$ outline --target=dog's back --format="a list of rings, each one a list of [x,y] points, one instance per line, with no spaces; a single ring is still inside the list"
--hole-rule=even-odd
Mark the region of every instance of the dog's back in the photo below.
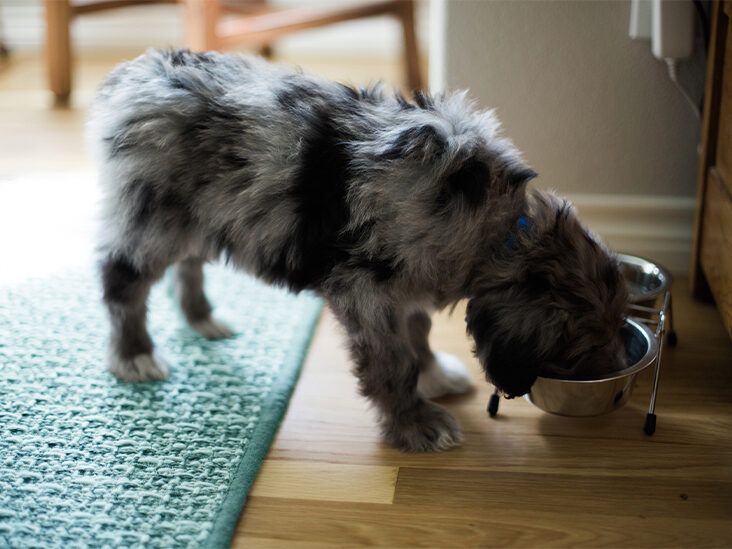
[[[286,285],[292,289],[320,288],[336,266],[369,270],[378,278],[391,277],[398,262],[413,265],[427,260],[435,265],[441,254],[469,248],[475,237],[466,232],[441,230],[439,224],[451,210],[472,215],[487,207],[488,193],[503,201],[507,195],[499,185],[512,179],[496,176],[514,168],[521,180],[526,169],[511,144],[494,138],[498,122],[488,113],[475,113],[459,95],[435,101],[420,95],[416,104],[382,94],[378,89],[360,90],[272,65],[258,59],[232,55],[153,50],[115,69],[102,86],[92,112],[89,134],[100,161],[102,185],[107,195],[102,249],[140,266],[154,260],[165,266],[189,255],[212,257],[225,253],[236,264],[271,282]],[[456,184],[442,175],[453,172],[462,180]],[[422,234],[421,242],[409,241],[410,234]]]
[[[114,70],[100,89],[89,124],[89,136],[101,166],[101,183],[106,194],[105,229],[102,246],[142,264],[153,255],[168,263],[191,250],[212,256],[225,251],[245,233],[253,249],[271,248],[292,223],[293,209],[287,199],[298,161],[296,153],[301,136],[307,132],[308,121],[288,110],[271,108],[285,78],[298,77],[256,59],[185,51],[152,51]],[[246,250],[236,249],[239,256],[248,255]],[[259,234],[264,242],[254,242]]]

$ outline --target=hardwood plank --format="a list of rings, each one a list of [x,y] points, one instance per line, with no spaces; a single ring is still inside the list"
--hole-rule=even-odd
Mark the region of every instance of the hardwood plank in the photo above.
[[[389,504],[393,501],[398,468],[393,466],[359,465],[310,461],[286,460],[277,460],[269,459],[264,464],[251,492],[251,496],[260,496],[295,499]]]
[[[284,540],[267,538],[241,537],[235,537],[231,547],[234,549],[272,549],[282,549]],[[287,548],[300,549],[340,548],[344,546],[342,544],[330,543],[324,543],[317,541],[309,541],[287,540]]]
[[[682,406],[673,411],[666,403],[658,406],[658,429],[654,437],[648,437],[641,431],[646,411],[646,402],[641,406],[631,403],[621,410],[603,417],[589,418],[570,418],[548,415],[536,410],[524,401],[504,402],[497,418],[490,420],[485,412],[484,399],[469,409],[462,410],[454,405],[447,407],[459,421],[466,436],[465,445],[474,443],[489,451],[496,445],[531,439],[562,438],[577,441],[579,445],[588,440],[604,446],[626,442],[636,451],[647,452],[645,445],[689,445],[701,448],[732,448],[729,432],[732,427],[732,408],[728,403],[715,407],[708,403]],[[360,422],[349,423],[349,418],[339,418],[324,411],[324,417],[316,418],[309,416],[290,421],[284,425],[272,451],[274,456],[283,457],[279,452],[290,452],[300,460],[300,451],[304,457],[310,452],[317,456],[326,447],[335,455],[349,456],[374,454],[376,460],[387,459],[392,463],[410,462],[416,457],[404,455],[382,444],[376,428],[367,416]],[[457,449],[443,454],[453,461],[463,450]],[[667,390],[664,397],[667,402],[671,396]],[[336,451],[340,442],[341,452]]]
[[[695,479],[579,476],[526,473],[502,473],[473,471],[468,474],[459,470],[401,467],[394,504],[403,505],[437,505],[442,509],[452,508],[461,509],[478,506],[487,511],[497,508],[518,509],[541,512],[559,506],[565,514],[604,513],[611,512],[615,515],[626,516],[665,517],[724,520],[732,519],[732,481],[725,482]]]
[[[339,429],[329,438],[320,439],[315,444],[309,443],[304,426],[299,435],[294,433],[272,450],[269,458],[279,460],[327,460],[335,462],[369,465],[384,464],[397,464],[401,467],[443,468],[465,471],[518,472],[566,475],[612,477],[671,478],[732,481],[732,448],[708,446],[702,452],[697,445],[656,443],[645,440],[634,441],[620,440],[601,441],[593,438],[545,437],[527,437],[522,434],[493,437],[489,440],[469,433],[462,448],[446,453],[430,455],[397,454],[380,444],[375,437],[373,445],[362,445],[358,436],[349,437],[345,429]],[[354,449],[346,454],[342,449],[349,446]]]
[[[272,546],[290,547],[290,543],[331,543],[343,547],[367,546],[388,547],[710,547],[728,546],[732,535],[732,524],[729,520],[677,518],[606,513],[569,513],[564,510],[559,500],[553,500],[545,512],[502,504],[490,509],[480,502],[472,507],[417,503],[408,505],[338,505],[322,502],[311,502],[304,508],[294,501],[275,500],[267,498],[251,498],[248,512],[240,524],[235,538],[240,547],[255,546],[260,539],[267,539]],[[685,502],[693,505],[691,498]]]

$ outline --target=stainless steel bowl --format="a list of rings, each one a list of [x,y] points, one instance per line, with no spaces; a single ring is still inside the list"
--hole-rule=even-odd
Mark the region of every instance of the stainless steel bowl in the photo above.
[[[543,377],[539,377],[533,385],[526,397],[530,402],[546,412],[567,416],[592,416],[604,414],[622,407],[631,397],[637,376],[646,368],[653,364],[658,350],[657,343],[653,333],[643,324],[629,319],[623,328],[625,343],[627,368],[596,379],[584,380],[572,380]]]
[[[672,278],[669,272],[663,267],[643,257],[621,254],[617,254],[627,284],[631,303],[637,304],[649,307],[660,307],[666,292],[671,286]]]

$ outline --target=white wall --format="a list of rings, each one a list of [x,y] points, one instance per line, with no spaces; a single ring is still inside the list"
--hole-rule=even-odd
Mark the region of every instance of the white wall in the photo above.
[[[666,66],[652,56],[648,42],[632,41],[628,36],[630,2],[622,1],[495,2],[462,0],[442,2],[432,10],[444,12],[444,52],[434,56],[433,85],[470,89],[481,105],[495,107],[507,132],[539,173],[541,184],[567,192],[616,193],[685,196],[694,195],[699,123],[666,74]],[[695,97],[699,97],[704,70],[702,58],[682,67]]]
[[[658,259],[677,272],[687,270],[693,216],[699,122],[667,76],[665,64],[653,58],[648,41],[632,41],[628,36],[630,1],[555,1],[551,2],[434,0],[432,5],[430,82],[433,88],[469,88],[482,107],[495,107],[506,131],[539,174],[537,185],[553,188],[573,199],[584,219],[617,249]],[[703,89],[704,61],[700,46],[695,58],[681,66],[681,77],[696,99]]]

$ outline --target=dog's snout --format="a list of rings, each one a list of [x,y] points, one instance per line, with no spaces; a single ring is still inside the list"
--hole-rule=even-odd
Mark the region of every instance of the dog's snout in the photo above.
[[[503,398],[508,400],[520,397],[530,392],[531,388],[536,380],[537,376],[531,375],[522,375],[527,372],[524,370],[521,374],[508,377],[499,376],[498,378],[488,376],[489,383],[493,384],[501,394]]]

